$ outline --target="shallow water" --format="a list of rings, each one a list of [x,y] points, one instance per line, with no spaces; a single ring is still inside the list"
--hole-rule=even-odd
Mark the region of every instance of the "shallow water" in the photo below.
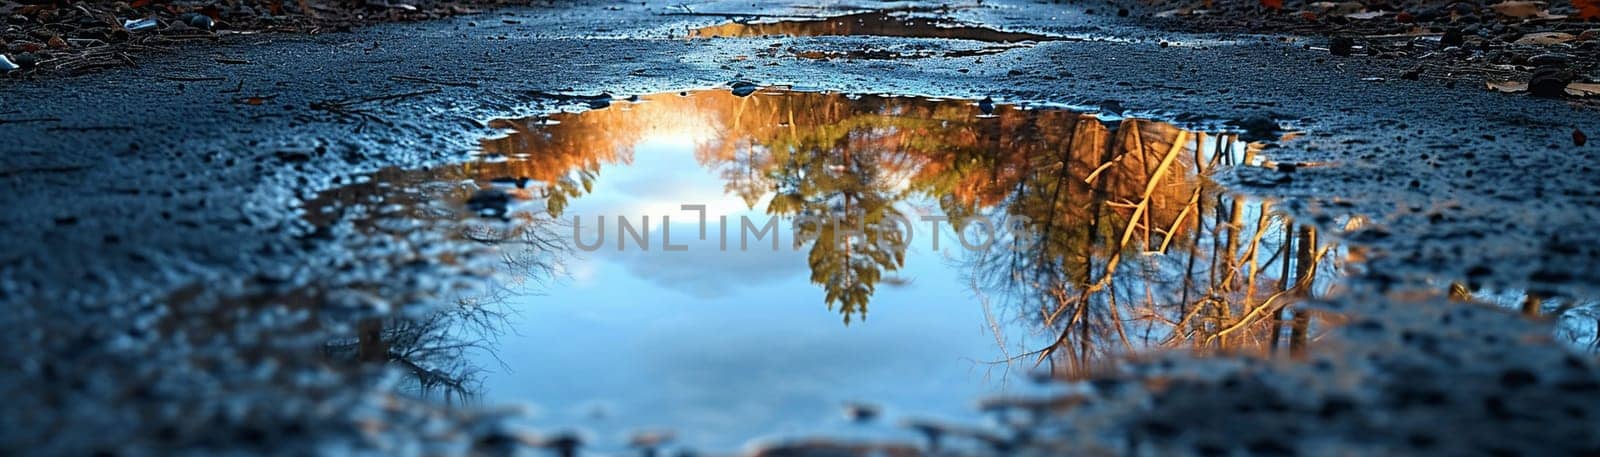
[[[972,401],[986,397],[1055,395],[1068,386],[1030,382],[1035,373],[1066,380],[1088,377],[1115,356],[1172,347],[1210,353],[1299,351],[1340,319],[1310,310],[1279,311],[1307,296],[1329,293],[1351,252],[1318,240],[1316,230],[1286,218],[1270,202],[1230,197],[1206,176],[1229,166],[1269,165],[1255,145],[1138,118],[1106,121],[1091,114],[972,101],[765,90],[743,97],[725,90],[653,95],[578,113],[493,123],[508,135],[483,141],[483,160],[429,170],[388,170],[310,203],[310,215],[353,205],[376,208],[374,219],[430,220],[470,241],[500,248],[505,261],[495,289],[462,302],[493,311],[494,319],[442,326],[480,348],[457,360],[429,361],[477,402],[527,404],[534,412],[526,423],[543,431],[577,430],[600,451],[622,451],[633,431],[675,430],[678,445],[699,450],[734,450],[754,437],[786,439],[808,436],[916,440],[901,424],[914,417],[974,425],[989,421]],[[883,408],[873,420],[847,420],[845,406],[859,403]],[[756,237],[770,221],[778,232]]]
[[[754,21],[732,21],[691,30],[685,35],[692,39],[771,37],[885,37],[914,39],[883,42],[845,40],[838,42],[790,42],[783,50],[796,57],[810,59],[863,59],[874,60],[915,59],[933,57],[969,57],[995,54],[1041,42],[1089,39],[1085,37],[1070,37],[1021,32],[1010,32],[923,15],[907,10],[854,12],[836,16],[782,19],[772,18]]]
[[[696,29],[689,32],[689,38],[722,38],[776,36],[799,37],[830,36],[880,36],[885,37],[953,39],[1005,43],[1032,41],[1055,41],[1063,38],[1048,35],[1020,32],[1008,32],[985,27],[952,22],[948,20],[910,15],[905,12],[874,11],[819,18],[813,18],[744,22],[730,22]]]

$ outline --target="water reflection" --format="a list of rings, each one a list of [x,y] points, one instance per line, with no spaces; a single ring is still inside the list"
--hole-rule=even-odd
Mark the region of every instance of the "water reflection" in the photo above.
[[[1135,301],[1125,282],[1148,288],[1161,283],[1175,314],[1167,339],[1204,339],[1202,346],[1231,347],[1260,345],[1245,335],[1270,308],[1292,301],[1298,278],[1306,277],[1300,296],[1312,291],[1331,248],[1317,244],[1315,229],[1295,226],[1267,203],[1230,198],[1203,176],[1219,166],[1259,162],[1256,146],[1239,143],[1231,136],[1188,132],[1167,124],[1134,119],[1108,124],[1089,115],[1062,110],[1031,110],[1002,105],[986,116],[974,103],[913,98],[769,91],[747,98],[719,92],[644,97],[641,102],[577,115],[496,123],[515,132],[483,143],[487,152],[508,157],[526,157],[493,169],[549,183],[547,212],[559,217],[568,201],[590,188],[604,166],[629,164],[633,145],[646,135],[671,134],[694,144],[697,162],[720,177],[724,191],[771,215],[819,216],[871,226],[929,204],[952,222],[984,214],[991,221],[1027,221],[1028,237],[999,240],[984,251],[966,253],[970,271],[983,279],[983,290],[1052,301],[1032,304],[1046,324],[1080,324],[1100,318],[1109,325],[1123,320],[1088,312],[1088,307],[1116,313],[1109,303],[1151,302],[1156,294]],[[884,274],[904,266],[903,249],[880,252],[872,237],[898,234],[869,229],[853,243],[810,243],[808,259],[813,278],[846,318],[865,314],[873,291]],[[824,223],[799,226],[800,238],[828,240],[834,237],[805,231],[833,229]],[[1129,309],[1142,319],[1163,314]]]
[[[865,44],[857,48],[839,49],[823,44],[821,49],[803,49],[808,43],[791,44],[784,50],[797,57],[808,59],[865,59],[870,60],[913,59],[933,57],[974,57],[1000,53],[1018,47],[1027,47],[1039,42],[1079,39],[1039,34],[1001,31],[977,26],[951,22],[947,19],[918,16],[912,10],[865,12],[831,17],[755,22],[731,22],[690,30],[686,36],[692,39],[727,37],[778,37],[869,36],[962,40],[954,43],[931,43],[923,41],[910,41]]]
[[[465,277],[495,277],[497,281],[464,292],[445,287],[431,287],[436,293],[411,299],[421,304],[403,303],[406,313],[390,315],[391,305],[375,294],[349,289],[325,300],[332,303],[346,303],[355,324],[351,335],[326,342],[322,351],[333,360],[390,366],[405,374],[402,390],[452,403],[472,400],[478,392],[483,368],[472,361],[472,352],[493,353],[491,342],[503,333],[508,311],[505,302],[529,287],[557,276],[568,249],[553,229],[559,223],[527,211],[511,212],[500,218],[474,218],[470,203],[487,189],[507,188],[509,183],[488,181],[481,186],[471,181],[487,164],[422,170],[386,169],[361,181],[322,194],[306,203],[306,220],[318,228],[317,236],[344,236],[354,238],[402,268],[409,266],[448,265]]]
[[[1158,347],[1209,351],[1300,352],[1339,318],[1294,305],[1330,290],[1349,252],[1318,239],[1317,229],[1292,221],[1268,202],[1231,197],[1207,177],[1214,169],[1260,163],[1259,146],[1147,120],[1106,121],[1078,112],[931,99],[765,90],[743,97],[724,91],[653,95],[591,111],[492,123],[509,134],[482,142],[488,160],[432,170],[390,171],[327,198],[331,201],[368,201],[414,219],[423,213],[450,227],[494,226],[496,236],[465,238],[491,244],[520,239],[541,254],[528,278],[573,275],[576,283],[526,305],[530,316],[519,330],[547,338],[506,356],[512,366],[554,367],[574,379],[520,378],[493,387],[558,408],[552,417],[584,420],[569,411],[629,410],[635,426],[699,425],[742,439],[764,431],[795,429],[792,423],[831,397],[882,400],[921,410],[967,411],[966,398],[991,392],[961,358],[995,361],[998,367],[1044,365],[1063,378],[1084,375],[1113,357]],[[836,221],[784,225],[784,240],[800,240],[796,248],[733,253],[718,249],[715,224],[703,241],[679,204],[706,204],[713,225],[719,216],[773,216],[788,221]],[[675,216],[643,231],[687,236],[685,252],[574,250],[575,241],[622,235],[617,228],[581,231],[596,215]],[[819,310],[792,310],[782,305],[807,300],[826,305],[848,324],[865,319],[870,309],[891,309],[895,320],[841,333],[812,321]],[[528,193],[501,218],[472,217],[463,203],[494,186]],[[944,245],[932,249],[929,218],[939,218]],[[973,249],[955,241],[982,232],[993,238]],[[889,221],[918,220],[915,241]],[[548,265],[588,256],[571,270]],[[837,379],[858,379],[847,389],[829,388]],[[977,326],[989,335],[949,336]],[[717,443],[685,432],[685,442]],[[598,379],[652,379],[649,384]]]
[[[1012,43],[1028,41],[1052,41],[1060,38],[1030,33],[1008,32],[982,27],[950,23],[943,20],[917,17],[901,12],[888,12],[874,11],[823,18],[761,22],[732,22],[695,29],[688,33],[689,38],[785,36],[792,37],[837,36],[861,35],[890,37],[956,39],[1003,43]]]
[[[1409,290],[1389,292],[1390,297],[1398,301],[1415,300],[1419,297],[1446,297],[1451,301],[1485,306],[1517,313],[1526,318],[1534,320],[1550,320],[1554,325],[1553,335],[1555,340],[1576,351],[1593,354],[1600,353],[1600,299],[1592,297],[1577,297],[1536,290],[1483,288],[1463,282],[1439,283],[1434,290],[1423,291]]]

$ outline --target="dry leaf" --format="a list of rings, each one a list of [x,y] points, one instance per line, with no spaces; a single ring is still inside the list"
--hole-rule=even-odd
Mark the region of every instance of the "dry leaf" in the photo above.
[[[1569,95],[1579,97],[1600,96],[1600,83],[1582,82],[1574,82],[1566,86],[1565,90]],[[1525,82],[1513,81],[1487,81],[1487,89],[1505,93],[1520,93],[1528,91],[1528,84]]]
[[[1572,0],[1571,2],[1577,11],[1577,17],[1583,20],[1600,19],[1600,0]]]
[[[1325,2],[1318,2],[1307,5],[1310,9],[1323,15],[1336,16],[1343,16],[1361,12],[1365,9],[1365,5],[1360,2],[1350,1],[1337,3],[1323,1]]]
[[[1273,10],[1277,10],[1282,9],[1283,5],[1283,0],[1260,0],[1261,5],[1265,7]]]
[[[1492,5],[1492,9],[1502,16],[1517,18],[1530,18],[1543,16],[1547,14],[1545,11],[1545,2],[1539,1],[1504,1],[1500,3]]]
[[[1566,33],[1556,32],[1543,32],[1541,33],[1533,33],[1525,35],[1514,42],[1514,44],[1525,45],[1541,45],[1545,46],[1569,42],[1577,39],[1574,35]]]
[[[1600,83],[1582,82],[1575,82],[1569,84],[1566,88],[1566,92],[1571,95],[1584,97],[1589,96],[1595,96],[1600,95]]]
[[[1528,91],[1528,84],[1524,82],[1510,81],[1487,81],[1487,89],[1507,93],[1518,93]]]
[[[1587,140],[1586,134],[1579,129],[1575,128],[1572,134],[1573,140],[1575,145],[1580,147],[1585,145]]]

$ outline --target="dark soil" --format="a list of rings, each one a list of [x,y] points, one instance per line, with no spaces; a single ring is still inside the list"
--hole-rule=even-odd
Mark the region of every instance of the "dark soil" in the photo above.
[[[0,29],[0,72],[14,77],[39,74],[76,75],[108,68],[135,67],[143,54],[185,44],[214,42],[224,35],[281,32],[316,34],[326,31],[346,31],[355,26],[384,22],[416,21],[477,12],[498,6],[550,3],[539,0],[241,0],[224,1],[144,0],[122,1],[22,0],[0,6],[5,28]]]

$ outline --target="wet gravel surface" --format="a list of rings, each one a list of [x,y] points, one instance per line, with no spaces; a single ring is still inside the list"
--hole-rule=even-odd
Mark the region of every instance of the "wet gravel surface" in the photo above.
[[[955,17],[1011,30],[1118,38],[1044,43],[992,55],[904,60],[816,60],[768,51],[775,44],[825,49],[890,46],[905,39],[858,37],[683,40],[686,28],[718,22],[716,17],[670,15],[636,4],[584,5],[558,9],[531,9],[314,36],[268,35],[233,37],[215,46],[148,58],[140,68],[0,85],[0,231],[0,301],[6,306],[0,363],[20,368],[0,381],[10,405],[0,415],[0,444],[53,455],[112,449],[143,453],[224,448],[445,453],[497,449],[520,440],[492,425],[495,412],[446,410],[384,393],[385,375],[316,357],[326,340],[352,334],[347,322],[468,288],[479,266],[403,254],[444,245],[421,234],[311,228],[297,213],[298,201],[384,166],[420,166],[469,158],[490,119],[536,113],[556,105],[549,92],[627,95],[722,85],[739,80],[851,92],[951,96],[1092,107],[1190,124],[1253,125],[1266,118],[1307,133],[1268,152],[1279,161],[1332,163],[1286,171],[1244,170],[1226,178],[1242,192],[1281,199],[1304,220],[1327,223],[1349,214],[1371,220],[1360,228],[1322,227],[1365,252],[1365,271],[1349,285],[1356,292],[1327,305],[1380,323],[1341,330],[1343,348],[1320,362],[1189,361],[1129,366],[1119,379],[1177,379],[1161,388],[1101,388],[1099,404],[1050,423],[1075,446],[1134,453],[1332,449],[1359,446],[1400,455],[1419,443],[1478,453],[1593,450],[1598,390],[1595,358],[1568,354],[1547,339],[1548,325],[1489,310],[1426,301],[1401,307],[1380,292],[1464,283],[1576,297],[1596,295],[1600,190],[1593,177],[1600,160],[1596,145],[1574,146],[1573,131],[1600,132],[1600,114],[1556,100],[1486,93],[1480,85],[1396,80],[1382,61],[1330,57],[1293,39],[1160,33],[1085,16],[1066,6],[1011,4],[955,11]],[[749,4],[691,4],[695,12],[749,12]],[[1312,415],[1327,424],[1315,437],[1269,433],[1285,426],[1317,430]],[[1246,408],[1229,402],[1286,396],[1280,407]],[[387,305],[324,292],[362,289]],[[348,303],[345,316],[313,303]],[[1203,425],[1172,420],[1208,413]]]

